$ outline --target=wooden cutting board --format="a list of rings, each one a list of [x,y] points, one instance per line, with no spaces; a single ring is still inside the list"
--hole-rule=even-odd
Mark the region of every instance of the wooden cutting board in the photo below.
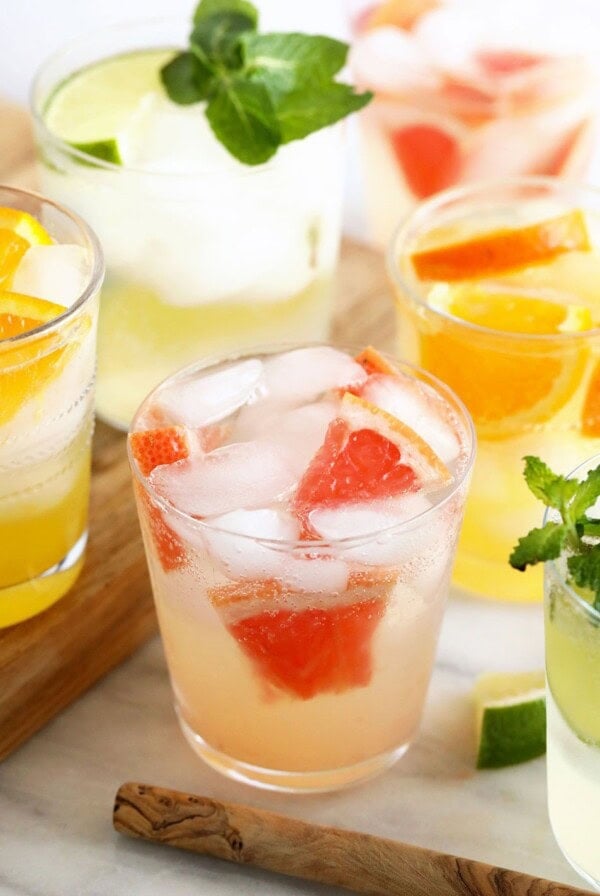
[[[94,440],[89,546],[84,570],[73,591],[43,614],[11,628],[0,630],[0,761],[108,671],[120,663],[156,631],[156,621],[131,486],[124,435],[98,423]],[[336,287],[337,299],[333,336],[335,342],[356,346],[372,342],[387,350],[393,346],[393,313],[382,258],[363,246],[344,243]],[[21,108],[0,102],[0,183],[35,189],[34,149],[28,115]]]

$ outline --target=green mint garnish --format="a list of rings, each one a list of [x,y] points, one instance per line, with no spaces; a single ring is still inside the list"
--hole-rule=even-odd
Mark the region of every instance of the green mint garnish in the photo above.
[[[529,455],[525,460],[524,476],[531,492],[547,506],[557,511],[561,521],[548,521],[543,527],[534,529],[519,540],[509,559],[510,564],[516,569],[523,571],[527,566],[558,558],[564,552],[568,553],[567,566],[572,584],[587,589],[593,594],[593,606],[600,611],[600,544],[591,542],[585,539],[600,537],[600,520],[587,518],[586,511],[600,498],[600,466],[590,471],[584,480],[580,481],[555,474],[542,460]]]
[[[235,158],[250,166],[267,162],[282,144],[301,139],[313,132],[333,124],[365,106],[373,96],[369,92],[358,93],[349,85],[336,81],[335,77],[346,63],[348,44],[324,36],[295,33],[258,34],[258,11],[248,0],[201,0],[195,11],[189,49],[177,55],[161,71],[161,80],[172,102],[185,105],[206,101],[205,114],[216,137]]]

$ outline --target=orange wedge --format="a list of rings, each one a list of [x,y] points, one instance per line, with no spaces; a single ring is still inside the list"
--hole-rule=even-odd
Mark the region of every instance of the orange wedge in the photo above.
[[[53,240],[45,229],[36,218],[29,214],[18,209],[7,207],[0,207],[0,228],[11,230],[20,237],[24,239],[31,245],[49,245],[53,244]]]
[[[582,413],[581,430],[584,435],[596,438],[600,436],[600,363],[597,363],[592,374],[588,387]]]
[[[563,304],[546,300],[535,294],[520,293],[490,284],[463,284],[456,287],[437,286],[432,292],[431,306],[448,314],[448,319],[423,331],[421,335],[421,364],[453,388],[466,404],[477,425],[480,437],[494,439],[516,435],[548,420],[570,400],[579,387],[587,364],[588,348],[581,341],[567,339],[568,334],[586,331],[594,325],[588,306]],[[538,340],[537,335],[556,335],[565,334],[565,340]],[[490,330],[475,333],[460,321],[465,321]],[[506,334],[522,334],[521,338],[502,336]]]
[[[12,418],[26,401],[36,398],[63,369],[69,347],[62,335],[56,332],[42,335],[30,342],[1,343],[5,339],[27,333],[57,317],[65,311],[64,307],[41,299],[0,290],[0,426]]]
[[[30,246],[29,242],[15,233],[11,230],[4,228],[0,228],[0,286],[6,283],[14,273],[26,251]]]
[[[513,229],[505,228],[472,236],[468,239],[443,245],[435,245],[413,253],[411,259],[417,276],[423,280],[454,281],[489,277],[532,265],[543,264],[564,253],[576,250],[589,251],[591,247],[584,216],[581,211],[575,210],[563,215],[520,228]]]
[[[410,30],[425,13],[440,6],[439,0],[386,0],[369,13],[366,23],[367,30],[389,26],[406,30]]]

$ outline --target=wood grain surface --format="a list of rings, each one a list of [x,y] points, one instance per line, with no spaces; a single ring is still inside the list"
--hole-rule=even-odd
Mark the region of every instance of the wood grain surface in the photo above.
[[[590,892],[479,862],[421,848],[370,835],[307,823],[253,808],[139,783],[126,783],[117,790],[112,822],[117,831],[126,835],[300,878],[339,886],[373,896],[579,896],[593,896]]]
[[[85,569],[70,594],[39,616],[0,632],[0,756],[1,760],[108,671],[120,663],[156,631],[156,622],[130,482],[124,436],[98,423],[94,443],[89,542]],[[337,284],[337,301],[333,337],[339,344],[359,345],[374,341],[383,348],[391,347],[393,335],[393,313],[382,259],[362,246],[344,244]],[[0,183],[35,189],[35,169],[31,127],[27,113],[19,107],[0,102]]]

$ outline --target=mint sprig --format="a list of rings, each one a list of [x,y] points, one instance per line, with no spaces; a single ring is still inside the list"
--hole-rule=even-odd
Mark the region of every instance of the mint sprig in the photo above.
[[[561,521],[548,521],[543,527],[533,529],[519,540],[509,559],[511,566],[522,571],[528,566],[558,558],[564,552],[568,553],[567,567],[572,584],[587,589],[592,593],[594,607],[600,611],[600,544],[589,540],[600,537],[600,520],[588,518],[586,511],[595,504],[600,496],[600,467],[590,470],[583,482],[556,474],[539,458],[528,455],[525,459],[524,476],[530,491],[548,507],[557,511]]]
[[[201,0],[194,14],[189,49],[176,55],[161,71],[161,80],[172,102],[184,105],[206,102],[205,113],[214,134],[233,156],[247,165],[262,164],[270,159],[280,146],[328,126],[361,109],[370,101],[372,93],[356,93],[352,86],[334,80],[347,61],[348,45],[329,37],[296,33],[258,33],[258,10],[247,0]]]

